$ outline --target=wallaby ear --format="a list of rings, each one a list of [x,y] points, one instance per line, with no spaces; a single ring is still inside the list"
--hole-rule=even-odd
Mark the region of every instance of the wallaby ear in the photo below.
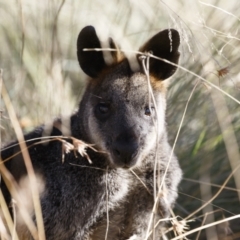
[[[180,54],[178,50],[180,43],[180,37],[178,31],[177,31],[173,29],[167,29],[160,32],[151,38],[145,45],[141,47],[139,51],[142,52],[150,52],[157,57],[161,57],[159,58],[165,59],[176,64],[178,63],[179,58]],[[160,80],[164,80],[168,78],[172,75],[174,74],[177,69],[177,67],[160,60],[152,58],[150,58],[149,70],[152,75],[156,77]],[[139,58],[140,54],[139,56],[138,54],[138,60]]]
[[[101,48],[101,45],[99,39],[97,35],[94,27],[90,26],[85,26],[87,27],[83,28],[79,34],[77,41],[77,55],[79,63],[82,69],[85,73],[91,77],[97,77],[100,72],[106,67],[106,64],[104,60],[103,53],[102,51],[83,51],[84,48]]]

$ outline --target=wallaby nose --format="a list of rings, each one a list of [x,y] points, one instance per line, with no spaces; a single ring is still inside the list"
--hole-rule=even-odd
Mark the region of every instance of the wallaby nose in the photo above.
[[[126,167],[130,167],[134,165],[136,162],[136,156],[138,151],[139,145],[138,138],[136,134],[132,131],[128,131],[122,133],[118,136],[113,144],[113,150],[114,158],[117,160],[115,161]]]

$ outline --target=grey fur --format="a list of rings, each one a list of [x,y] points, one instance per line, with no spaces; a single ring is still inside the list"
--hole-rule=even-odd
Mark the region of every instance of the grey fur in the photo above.
[[[71,116],[70,122],[72,137],[94,145],[98,153],[88,147],[87,151],[92,163],[78,153],[77,158],[74,152],[67,153],[62,164],[62,143],[57,140],[45,144],[33,139],[42,136],[46,127],[41,127],[25,136],[26,140],[31,140],[36,144],[28,148],[35,171],[44,180],[44,189],[41,195],[41,202],[47,240],[82,239],[105,239],[107,227],[109,225],[107,239],[116,239],[120,240],[133,239],[143,240],[146,235],[150,217],[154,205],[153,190],[154,163],[157,156],[160,173],[160,183],[167,166],[171,152],[171,148],[168,143],[165,125],[166,91],[166,82],[162,81],[175,73],[176,67],[154,59],[150,59],[150,79],[157,106],[155,110],[151,101],[149,107],[149,90],[146,76],[140,64],[138,71],[133,71],[128,61],[120,52],[112,53],[113,62],[110,66],[105,63],[102,52],[84,52],[83,48],[100,48],[100,43],[93,27],[88,27],[83,29],[79,35],[77,46],[78,50],[78,59],[81,67],[91,77],[80,105],[78,112]],[[155,216],[156,220],[169,216],[169,208],[173,207],[177,194],[177,188],[182,174],[176,157],[173,156],[170,162],[161,192],[161,196]],[[169,29],[159,33],[149,40],[140,50],[144,52],[151,51],[156,55],[177,64],[179,56],[178,49],[180,41],[179,36],[176,30]],[[22,157],[20,154],[5,164],[18,182],[25,176],[26,172]],[[51,136],[63,136],[60,119],[53,124]],[[9,145],[2,153],[2,158],[6,159],[20,148]],[[9,204],[11,199],[5,184],[1,181],[1,185],[5,198]],[[28,232],[18,227],[24,239],[31,238]],[[160,224],[156,231],[156,238],[158,240],[163,224]],[[157,112],[159,116],[159,124],[158,133],[155,124]],[[111,38],[109,43],[111,47],[117,47]],[[136,177],[130,170],[134,171],[141,180]],[[139,61],[139,55],[135,60]]]

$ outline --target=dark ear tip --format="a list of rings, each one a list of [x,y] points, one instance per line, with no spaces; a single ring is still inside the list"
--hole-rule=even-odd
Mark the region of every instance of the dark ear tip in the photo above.
[[[95,31],[95,28],[93,26],[89,25],[87,26],[86,26],[83,28],[82,29],[80,32],[87,31]]]
[[[174,29],[166,29],[164,30],[165,34],[166,34],[168,35],[171,40],[172,38],[172,40],[174,43],[176,48],[178,48],[180,44],[180,35],[178,31]]]
[[[95,36],[96,34],[96,32],[94,27],[90,25],[85,27],[84,27],[80,32],[78,36],[77,43],[77,45],[82,38],[82,36],[89,36],[89,37],[94,34]]]
[[[92,26],[85,26],[80,32],[78,36],[77,43],[77,55],[80,66],[85,73],[91,77],[97,77],[98,75],[106,65],[103,57],[103,53],[100,51],[101,52],[95,51],[83,51],[84,48],[89,49],[101,48],[101,44],[94,27]]]
[[[91,32],[96,32],[94,27],[90,25],[85,27],[80,31],[83,32],[90,32],[93,33]]]
[[[169,29],[165,29],[172,32],[172,34],[175,34],[179,36],[179,32],[175,29],[171,29],[173,28]]]
[[[166,29],[161,32],[166,32],[167,33],[171,32],[172,35],[177,36],[180,38],[179,32],[175,29],[171,28],[170,29]]]
[[[172,35],[180,40],[180,35],[178,31],[174,29],[170,29]]]
[[[174,39],[178,41],[180,45],[181,38],[180,40],[180,35],[178,31],[174,29],[170,29],[171,31],[171,33]]]

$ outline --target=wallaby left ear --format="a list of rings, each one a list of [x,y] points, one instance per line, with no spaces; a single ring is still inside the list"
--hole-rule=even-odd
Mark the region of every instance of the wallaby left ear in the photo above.
[[[178,31],[177,31],[173,29],[167,29],[160,32],[151,38],[145,45],[141,47],[139,51],[142,52],[150,52],[157,57],[159,57],[163,59],[165,59],[176,64],[178,63],[179,58],[180,54],[178,50],[180,43],[180,37]],[[156,77],[160,80],[164,80],[168,78],[174,74],[177,69],[177,67],[160,60],[154,58],[150,58],[149,70],[152,75]],[[138,55],[138,59],[139,57],[141,55]]]
[[[79,63],[83,71],[88,75],[93,78],[97,77],[102,70],[106,67],[106,64],[104,60],[103,53],[102,51],[83,51],[84,48],[101,48],[100,40],[99,39],[97,35],[94,27],[90,26],[85,26],[87,27],[83,28],[79,34],[77,41],[77,54]]]

